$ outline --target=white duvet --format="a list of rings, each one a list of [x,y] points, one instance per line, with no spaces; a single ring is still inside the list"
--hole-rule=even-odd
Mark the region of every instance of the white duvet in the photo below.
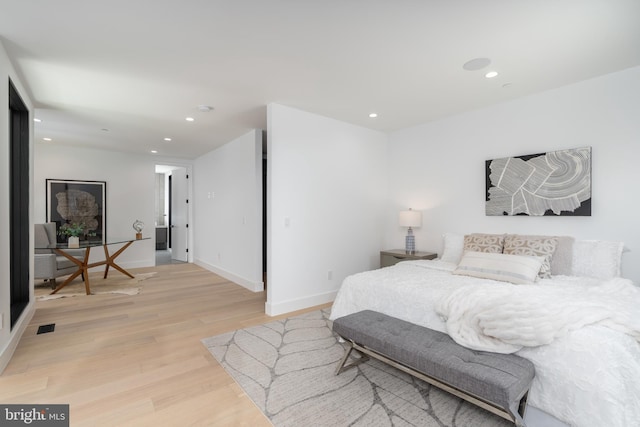
[[[532,361],[537,368],[528,403],[574,426],[582,427],[621,426],[640,426],[640,291],[629,280],[617,278],[606,282],[595,279],[561,276],[539,281],[533,285],[517,285],[451,274],[456,265],[439,261],[407,261],[391,267],[353,275],[345,279],[333,305],[331,319],[367,309],[374,310],[417,324],[448,333],[460,344],[480,350],[508,353],[513,352]]]

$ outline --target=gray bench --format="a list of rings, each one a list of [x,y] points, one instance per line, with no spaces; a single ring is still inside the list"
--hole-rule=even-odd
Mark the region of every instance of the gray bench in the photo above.
[[[376,312],[366,310],[333,320],[333,330],[346,340],[349,345],[337,369],[336,374],[367,359],[366,355],[376,358],[485,409],[514,423],[518,426],[524,426],[524,417],[528,392],[535,373],[533,364],[524,358],[511,354],[499,354],[472,350],[457,344],[446,334]],[[363,357],[347,366],[346,364],[353,349],[362,353]]]

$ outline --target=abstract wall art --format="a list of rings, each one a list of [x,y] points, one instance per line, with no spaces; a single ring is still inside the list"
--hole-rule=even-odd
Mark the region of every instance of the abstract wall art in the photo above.
[[[591,147],[584,147],[537,154],[496,159],[486,161],[486,216],[516,215],[537,216],[591,216]]]
[[[82,224],[85,234],[83,238],[105,242],[106,234],[106,182],[98,181],[86,181],[66,180],[46,179],[47,193],[47,222],[56,222],[57,231],[65,223],[73,223]],[[58,236],[59,242],[64,241],[64,236]]]

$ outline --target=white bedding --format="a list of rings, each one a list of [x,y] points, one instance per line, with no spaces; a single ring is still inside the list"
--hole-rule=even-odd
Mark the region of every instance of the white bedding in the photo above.
[[[532,361],[537,368],[528,403],[573,426],[584,427],[618,426],[622,427],[640,425],[640,346],[637,340],[640,336],[640,292],[629,280],[619,278],[606,282],[595,279],[560,276],[542,280],[533,285],[517,285],[451,274],[456,264],[439,261],[406,261],[391,267],[353,275],[345,279],[333,305],[331,319],[367,309],[378,311],[429,328],[449,333],[444,319],[437,311],[447,316],[452,337],[465,345],[490,351],[513,352]],[[486,334],[499,335],[500,341]]]

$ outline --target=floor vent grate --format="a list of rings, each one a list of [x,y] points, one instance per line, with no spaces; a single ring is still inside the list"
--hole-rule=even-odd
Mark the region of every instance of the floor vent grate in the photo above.
[[[41,334],[45,333],[54,332],[55,328],[55,324],[46,324],[48,325],[43,325],[39,326],[37,333],[37,334]]]

